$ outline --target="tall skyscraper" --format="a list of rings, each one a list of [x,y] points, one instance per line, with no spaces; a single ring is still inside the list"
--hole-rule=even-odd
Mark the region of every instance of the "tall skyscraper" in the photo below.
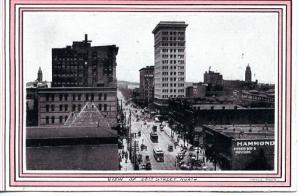
[[[185,30],[188,25],[184,22],[172,21],[161,21],[154,29],[152,32],[154,35],[155,64],[154,79],[154,104],[159,107],[162,106],[162,107],[167,106],[169,98],[185,97],[185,62],[186,57],[185,50]]]
[[[251,78],[251,69],[249,65],[250,64],[248,64],[245,71],[245,82],[250,83],[251,83],[252,79]]]

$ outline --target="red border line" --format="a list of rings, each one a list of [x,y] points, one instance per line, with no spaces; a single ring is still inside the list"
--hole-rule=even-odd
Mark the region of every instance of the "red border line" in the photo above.
[[[11,85],[10,94],[12,95],[13,99],[10,105],[11,110],[10,121],[10,130],[12,131],[10,137],[10,143],[14,144],[15,135],[13,130],[15,130],[15,109],[14,111],[15,96],[13,96],[15,91],[15,57],[14,53],[15,49],[15,42],[14,37],[11,36],[11,32],[15,32],[14,26],[15,22],[15,8],[16,2],[28,3],[29,5],[37,1],[31,0],[29,3],[25,0],[19,0],[17,1],[11,1],[10,14],[11,21],[10,26],[10,59],[11,65]],[[287,96],[287,100],[291,101],[291,42],[289,38],[291,38],[291,27],[288,25],[291,20],[291,5],[289,1],[286,1],[286,4],[281,5],[287,5],[287,63],[287,68],[286,77],[290,79],[287,83]],[[290,136],[291,124],[289,124],[291,119],[290,113],[291,111],[291,104],[286,102],[286,111],[287,109],[286,119],[288,123],[286,125],[286,135],[287,139],[286,144],[286,150],[287,154],[286,159],[286,163],[289,163],[286,166],[286,175],[289,174],[290,175],[290,160]],[[55,186],[55,182],[17,182],[15,178],[14,167],[10,166],[11,181],[11,185],[20,186],[24,185],[28,186],[32,185],[37,186]],[[285,186],[290,185],[290,177],[289,175],[287,178],[287,182],[243,182],[238,182],[238,187],[244,186],[250,186],[250,184],[254,184],[257,186],[272,186],[276,183],[275,187],[276,186]],[[170,4],[170,1],[160,1],[159,3],[156,1],[149,1],[145,2],[135,1],[101,1],[102,4],[115,4],[119,3],[123,4],[132,5],[133,3],[137,3],[143,5],[147,4],[156,5]],[[233,182],[194,182],[199,186],[231,186],[229,187],[235,186]],[[63,182],[58,182],[58,186],[78,186],[78,183],[86,185],[89,185],[85,183],[90,183],[90,186],[101,186],[102,182],[82,182]],[[191,186],[191,182],[187,184],[183,182],[179,182],[180,184],[173,182],[168,185],[170,183],[164,182],[164,184],[158,186]],[[195,1],[191,2],[185,1],[177,1],[172,4],[188,3],[190,5],[195,5],[199,3],[207,5],[208,1]],[[261,5],[264,3],[271,6],[273,1],[264,2],[266,1],[255,2],[257,1],[251,1],[251,4],[256,5],[258,4]],[[11,163],[15,165],[14,153],[15,151],[14,146],[10,150],[10,157],[12,161]],[[87,4],[88,2],[92,5],[100,2],[98,1],[85,1],[80,4]],[[114,183],[110,182],[104,182],[105,186],[114,186]],[[153,186],[147,182],[147,184],[139,182],[139,186]],[[69,1],[63,1],[55,1],[56,4],[71,2]],[[226,1],[226,4],[234,2],[237,5],[237,1]],[[221,1],[213,1],[212,4],[217,4]],[[43,1],[43,0],[38,2],[47,3],[50,1]],[[125,186],[131,186],[131,184],[125,184]],[[280,3],[284,3],[281,0]],[[52,5],[54,3],[51,1]],[[246,1],[241,4],[246,3]],[[212,183],[214,185],[209,185]],[[238,3],[240,4],[240,0]],[[176,174],[177,176],[180,174]]]

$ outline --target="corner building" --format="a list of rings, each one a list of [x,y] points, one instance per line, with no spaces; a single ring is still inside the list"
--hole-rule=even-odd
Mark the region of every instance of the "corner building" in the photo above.
[[[52,48],[52,87],[48,88],[38,89],[38,126],[64,126],[69,118],[73,115],[77,115],[87,103],[94,103],[97,108],[106,119],[106,122],[110,123],[112,127],[116,125],[117,105],[117,100],[116,57],[119,49],[115,45],[99,46],[91,46],[91,41],[89,41],[86,34],[84,41],[74,41],[72,46],[67,46],[64,48]]]
[[[182,22],[161,21],[154,29],[152,32],[154,35],[155,64],[154,73],[154,104],[159,108],[168,106],[168,98],[180,98],[185,97],[185,65],[186,61],[185,44],[185,30],[188,25]]]
[[[102,46],[91,46],[91,42],[88,38],[87,34],[85,34],[85,39],[82,41],[74,41],[72,46],[68,46],[64,48],[52,48],[52,87],[116,87],[116,56],[118,52],[118,48],[114,45]]]

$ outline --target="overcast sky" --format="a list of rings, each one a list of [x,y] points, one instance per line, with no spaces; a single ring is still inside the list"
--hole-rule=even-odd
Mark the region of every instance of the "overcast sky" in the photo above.
[[[45,80],[51,81],[52,77],[51,60],[51,49],[71,45],[73,41],[80,41],[84,39],[84,33],[88,34],[93,46],[115,44],[120,48],[117,57],[117,80],[139,81],[139,69],[145,66],[154,64],[154,41],[152,30],[161,21],[185,21],[188,25],[186,32],[186,81],[191,82],[203,81],[203,74],[211,65],[211,70],[220,72],[224,79],[237,79],[244,80],[245,68],[249,62],[252,72],[252,78],[260,82],[275,83],[275,71],[277,64],[277,18],[275,14],[269,13],[159,13],[116,13],[112,12],[100,13],[25,13],[24,20],[24,78],[26,82],[36,80],[38,67],[41,66]]]

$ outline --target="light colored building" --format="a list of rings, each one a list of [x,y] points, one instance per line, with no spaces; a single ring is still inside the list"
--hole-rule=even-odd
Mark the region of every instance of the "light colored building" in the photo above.
[[[77,115],[82,109],[86,103],[90,102],[94,104],[100,112],[106,119],[106,123],[108,121],[113,128],[116,124],[117,106],[117,93],[116,88],[104,87],[54,87],[48,88],[38,89],[38,126],[64,126],[71,113],[72,114]]]
[[[152,32],[154,35],[155,64],[154,71],[154,104],[159,107],[167,106],[169,98],[180,98],[185,97],[185,66],[186,62],[185,43],[186,42],[185,35],[185,30],[188,25],[183,22],[161,21],[154,29]]]

